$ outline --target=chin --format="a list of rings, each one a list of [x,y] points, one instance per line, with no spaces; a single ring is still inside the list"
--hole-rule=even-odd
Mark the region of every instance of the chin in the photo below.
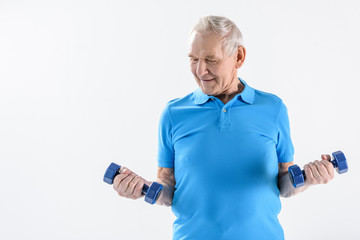
[[[201,90],[202,90],[204,94],[209,95],[214,95],[214,91],[207,89],[201,88]]]

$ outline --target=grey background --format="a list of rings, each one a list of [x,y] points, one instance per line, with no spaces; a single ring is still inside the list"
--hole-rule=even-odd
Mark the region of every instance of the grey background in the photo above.
[[[295,197],[282,200],[282,211],[279,216],[287,239],[359,239],[359,156],[359,71],[360,39],[358,27],[360,20],[359,5],[357,1],[185,1],[38,1],[0,0],[0,230],[0,239],[154,239],[170,239],[174,217],[170,208],[146,205],[142,199],[136,201],[119,198],[111,187],[102,182],[104,171],[111,161],[127,166],[148,180],[155,180],[157,165],[157,131],[160,114],[168,100],[188,94],[197,87],[189,69],[187,55],[187,35],[191,26],[198,17],[211,14],[227,16],[237,24],[244,35],[247,59],[239,74],[252,87],[276,94],[283,99],[289,110],[292,137],[295,148],[295,162],[301,166],[320,157],[321,153],[330,153],[340,149],[347,155],[350,169],[347,174],[335,177],[331,183],[314,187]]]

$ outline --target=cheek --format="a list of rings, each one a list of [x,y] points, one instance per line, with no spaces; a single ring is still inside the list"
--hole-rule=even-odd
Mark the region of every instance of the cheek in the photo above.
[[[233,75],[234,71],[233,67],[230,65],[222,64],[224,65],[220,66],[216,69],[214,69],[214,73],[218,74],[220,76],[227,79],[228,78],[231,76],[229,75]]]
[[[194,76],[195,75],[196,77],[196,65],[192,64],[190,64],[190,69]]]
[[[220,72],[219,70],[222,69],[220,66],[212,66],[208,67],[208,71],[212,74],[211,75],[218,77]]]

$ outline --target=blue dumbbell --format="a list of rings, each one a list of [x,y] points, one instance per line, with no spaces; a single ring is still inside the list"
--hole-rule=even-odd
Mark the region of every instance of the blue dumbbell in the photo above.
[[[294,187],[296,188],[304,186],[305,178],[306,180],[305,171],[300,169],[301,168],[297,165],[293,165],[289,167],[288,171],[290,178],[291,181]],[[348,166],[347,161],[344,154],[340,151],[335,151],[337,152],[332,153],[334,159],[330,161],[333,165],[337,172],[340,174],[346,173],[348,170]]]
[[[150,187],[145,184],[144,185],[142,189],[142,192],[145,196],[145,201],[151,204],[154,204],[158,199],[161,193],[161,191],[163,187],[160,183],[153,182]],[[113,180],[119,173],[120,175],[120,168],[121,166],[114,163],[111,163],[109,167],[107,169],[104,175],[103,181],[109,184],[113,184]]]

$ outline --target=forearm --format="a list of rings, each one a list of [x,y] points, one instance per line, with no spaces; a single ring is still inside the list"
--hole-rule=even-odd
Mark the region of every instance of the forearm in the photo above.
[[[173,196],[175,188],[167,184],[159,179],[157,179],[157,182],[163,185],[163,189],[162,190],[159,198],[156,203],[160,205],[167,206],[167,207],[171,206],[173,198]]]
[[[175,189],[176,181],[175,182],[174,169],[172,168],[168,168],[158,167],[157,177],[157,181],[158,183],[163,185],[163,189],[158,200],[157,199],[157,204],[167,206],[171,206]]]
[[[292,184],[288,173],[284,173],[278,176],[278,187],[280,191],[280,195],[285,198],[293,196],[307,189],[310,186],[306,183],[306,181],[304,186],[299,188],[295,188]]]

